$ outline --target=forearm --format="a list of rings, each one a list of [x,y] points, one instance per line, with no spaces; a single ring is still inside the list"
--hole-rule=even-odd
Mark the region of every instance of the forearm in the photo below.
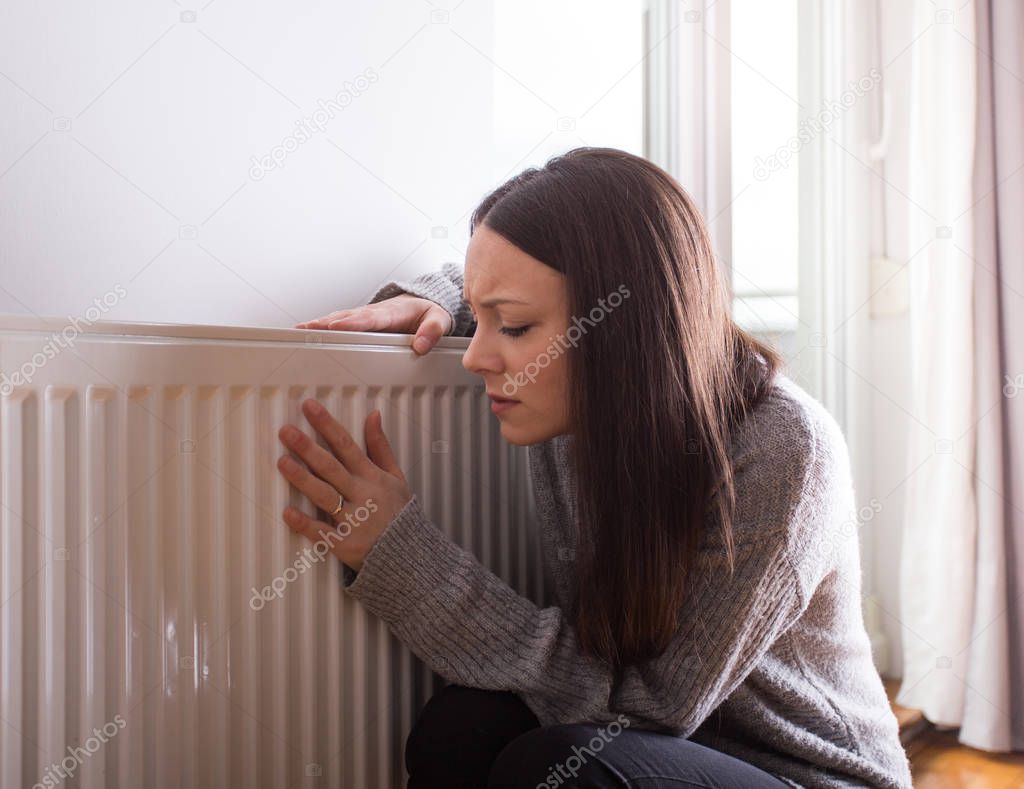
[[[541,608],[518,594],[464,549],[452,542],[428,520],[416,497],[396,517],[366,557],[358,574],[346,567],[343,573],[344,588],[377,616],[387,622],[392,632],[434,671],[452,682],[478,688],[517,692],[544,723],[605,719],[610,689],[612,679],[599,663],[579,653],[572,630],[557,607]]]
[[[639,726],[688,736],[734,689],[782,631],[799,615],[801,607],[796,581],[781,545],[743,546],[737,569],[740,576],[732,585],[708,584],[697,591],[670,647],[657,658],[627,669],[617,683],[608,666],[580,651],[572,626],[559,607],[540,608],[521,596],[433,526],[415,498],[395,518],[367,556],[358,575],[346,567],[344,577],[345,589],[390,626],[391,631],[434,671],[457,685],[516,692],[544,725],[577,721],[608,722],[625,713]],[[727,609],[723,616],[706,620],[699,613]],[[725,568],[715,565],[704,576],[723,577]]]

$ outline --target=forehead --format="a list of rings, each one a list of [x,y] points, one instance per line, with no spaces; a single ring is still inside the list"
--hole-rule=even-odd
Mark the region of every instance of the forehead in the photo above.
[[[533,259],[502,236],[481,224],[476,230],[470,240],[466,257],[466,279],[474,279],[474,285],[483,286],[501,277],[503,272],[522,267],[525,259]]]
[[[521,250],[502,236],[481,224],[474,232],[467,249],[464,277],[465,292],[477,300],[498,289],[503,293],[518,294],[524,298],[528,292],[535,301],[542,290],[551,295],[552,289],[559,289],[564,275]]]

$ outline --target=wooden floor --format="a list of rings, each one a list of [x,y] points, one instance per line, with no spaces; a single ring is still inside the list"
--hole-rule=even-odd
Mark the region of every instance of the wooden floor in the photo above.
[[[900,725],[901,736],[911,764],[915,789],[1024,789],[1024,754],[995,754],[969,747],[957,742],[956,731],[938,731],[917,711],[901,707],[892,701],[899,687],[899,680],[885,680],[886,689]]]

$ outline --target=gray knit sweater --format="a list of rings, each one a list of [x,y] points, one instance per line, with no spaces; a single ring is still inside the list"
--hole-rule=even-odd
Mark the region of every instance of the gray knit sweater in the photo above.
[[[734,525],[735,575],[729,578],[724,542],[708,534],[700,547],[697,581],[670,647],[660,657],[626,670],[617,683],[604,667],[580,652],[565,612],[572,595],[575,477],[569,454],[572,437],[565,434],[527,448],[548,576],[555,580],[555,606],[541,608],[512,589],[429,522],[416,496],[394,518],[366,557],[359,573],[343,568],[344,589],[387,623],[393,633],[438,674],[459,685],[516,692],[543,724],[584,721],[606,723],[625,713],[634,727],[670,732],[743,759],[797,787],[911,787],[910,768],[871,651],[862,616],[858,531],[847,447],[838,425],[820,403],[782,374],[772,392],[735,431],[732,446],[737,503]],[[373,302],[407,291],[438,302],[454,316],[453,334],[471,334],[475,327],[461,298],[462,271],[447,263],[442,273],[432,272],[409,282],[389,282],[374,295]]]

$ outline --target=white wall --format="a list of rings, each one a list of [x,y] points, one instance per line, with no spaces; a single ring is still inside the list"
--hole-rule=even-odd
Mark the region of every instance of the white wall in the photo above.
[[[515,171],[579,144],[610,145],[639,153],[642,139],[640,3],[568,1],[552,9],[539,2],[306,2],[290,4],[213,0],[191,10],[187,0],[138,4],[119,0],[54,8],[18,0],[0,8],[0,264],[0,312],[80,317],[99,299],[105,320],[284,326],[363,301],[388,276],[410,276],[463,257],[469,212],[490,188]],[[304,120],[321,122],[276,166],[262,171],[253,164],[292,136]],[[313,117],[321,106],[343,92],[343,108]]]

